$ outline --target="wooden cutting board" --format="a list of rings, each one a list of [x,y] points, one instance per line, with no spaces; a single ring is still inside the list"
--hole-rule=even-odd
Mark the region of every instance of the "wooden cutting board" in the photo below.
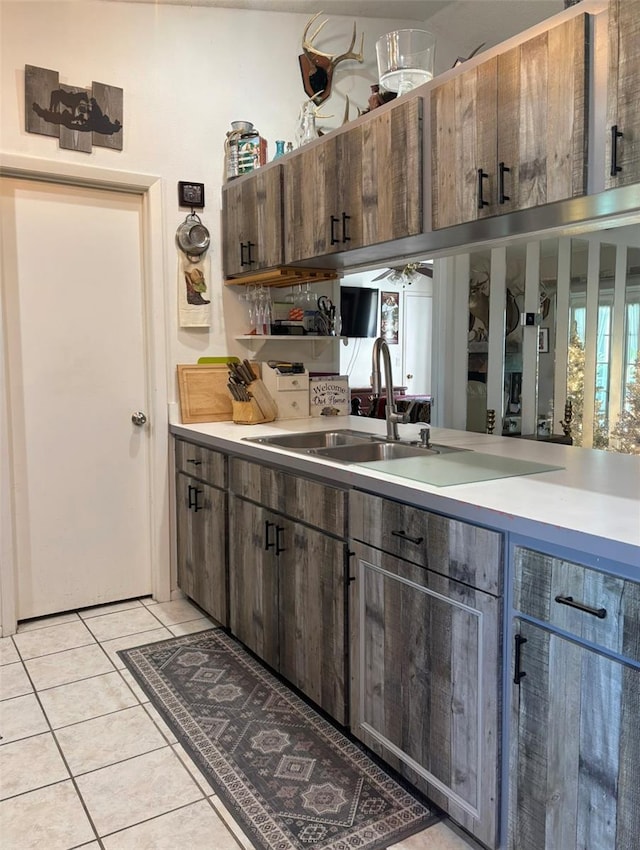
[[[232,419],[232,398],[227,388],[228,378],[228,368],[226,364],[218,363],[214,364],[201,364],[177,365],[177,371],[182,423],[187,424],[203,422],[224,421]]]

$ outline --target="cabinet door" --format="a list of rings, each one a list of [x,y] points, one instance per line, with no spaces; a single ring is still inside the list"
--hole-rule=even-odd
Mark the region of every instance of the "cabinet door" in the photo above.
[[[223,186],[223,252],[224,272],[227,277],[279,266],[283,263],[282,196],[282,167],[278,165],[260,169],[248,176]]]
[[[268,664],[277,670],[279,662],[278,611],[278,577],[275,544],[278,518],[259,506],[232,497],[230,508],[230,568],[229,573],[230,595],[230,625],[232,633],[242,642]]]
[[[510,212],[582,195],[586,192],[586,121],[587,111],[586,62],[587,15],[580,15],[498,56],[498,102],[496,182],[496,196],[491,198],[496,212]]]
[[[380,112],[374,111],[371,118],[362,125],[361,148],[362,169],[360,198],[361,246],[369,246],[419,234],[423,229],[423,151],[422,98],[402,99],[390,109]],[[350,247],[357,247],[353,241]]]
[[[521,643],[519,653],[520,684],[513,686],[511,751],[510,850],[585,850],[636,850],[640,833],[640,785],[638,781],[638,766],[640,762],[640,737],[637,730],[640,695],[640,671],[526,622],[520,622],[518,628]]]
[[[279,613],[280,673],[338,721],[342,724],[346,724],[345,656],[345,543],[325,534],[297,523],[285,521],[277,540],[279,583]]]
[[[499,706],[500,702],[500,600],[459,582],[451,581],[430,571],[359,544],[355,547],[354,580],[350,585],[351,725],[353,733],[473,834],[490,847],[497,847]]]
[[[335,194],[335,176],[332,190],[331,182],[326,179],[328,173],[335,175],[336,163],[336,142],[334,136],[301,151],[284,165],[284,219],[286,223],[284,238],[284,257],[286,263],[295,263],[306,259],[324,256],[333,252],[331,228],[331,216],[335,216],[337,201]],[[336,234],[334,225],[334,239]]]
[[[609,51],[607,117],[607,153],[605,179],[607,188],[632,184],[640,181],[640,111],[638,107],[640,100],[640,0],[609,0]],[[613,162],[613,142],[614,126],[623,136],[616,138],[617,163]],[[616,165],[621,170],[615,170]]]
[[[492,59],[433,89],[431,95],[432,139],[432,229],[438,229],[474,220],[495,213],[496,172],[497,152],[497,59]]]
[[[179,588],[217,621],[226,626],[228,621],[227,612],[226,533],[227,511],[227,494],[179,472],[176,479],[177,521],[177,571]]]

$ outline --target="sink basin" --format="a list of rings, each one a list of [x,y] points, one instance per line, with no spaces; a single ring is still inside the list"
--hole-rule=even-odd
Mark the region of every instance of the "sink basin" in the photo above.
[[[316,431],[276,435],[268,437],[246,438],[249,442],[254,442],[286,448],[305,451],[330,447],[346,447],[363,444],[368,445],[372,440],[384,439],[373,435],[347,429],[328,431]]]
[[[401,459],[415,457],[432,456],[457,451],[465,451],[461,449],[433,445],[429,448],[397,442],[373,441],[369,442],[351,445],[345,445],[319,449],[314,452],[317,456],[345,463],[363,463],[375,461]]]

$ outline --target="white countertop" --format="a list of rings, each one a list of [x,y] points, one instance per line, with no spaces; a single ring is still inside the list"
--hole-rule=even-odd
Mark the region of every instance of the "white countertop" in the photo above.
[[[289,432],[346,428],[385,435],[386,422],[364,417],[342,416],[329,419],[324,417],[278,421],[263,425],[245,426],[222,422],[171,426],[172,433],[193,439],[224,451],[273,462],[292,471],[319,475],[340,484],[349,485],[505,531],[510,531],[553,545],[584,552],[597,561],[616,561],[631,568],[628,574],[636,577],[640,571],[640,457],[534,441],[438,428],[431,428],[431,442],[467,448],[490,455],[560,466],[564,468],[536,474],[441,487],[352,464],[344,465],[272,446],[245,442],[243,438],[254,438]],[[418,439],[421,423],[398,426],[401,439]]]

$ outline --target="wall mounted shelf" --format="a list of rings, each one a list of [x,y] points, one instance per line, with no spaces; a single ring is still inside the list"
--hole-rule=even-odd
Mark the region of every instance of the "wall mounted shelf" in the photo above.
[[[300,343],[305,346],[310,345],[311,349],[312,357],[315,358],[324,351],[330,342],[342,339],[341,337],[333,336],[293,335],[257,335],[252,334],[248,335],[235,336],[235,340],[255,352],[259,352],[266,343],[283,343],[287,345],[294,343]]]

